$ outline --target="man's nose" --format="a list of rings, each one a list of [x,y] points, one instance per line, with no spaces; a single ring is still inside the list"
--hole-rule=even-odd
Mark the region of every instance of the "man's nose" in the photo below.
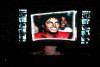
[[[56,23],[53,23],[53,26],[56,26]]]

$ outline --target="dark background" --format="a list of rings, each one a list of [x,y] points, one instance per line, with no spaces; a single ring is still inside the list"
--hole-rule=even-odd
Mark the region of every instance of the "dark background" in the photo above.
[[[55,0],[51,1],[46,1],[40,0],[42,1],[35,0],[33,1],[8,1],[7,4],[4,2],[0,2],[5,4],[1,5],[2,9],[1,7],[1,19],[2,17],[0,24],[0,36],[1,58],[0,56],[1,61],[0,63],[1,63],[8,66],[9,65],[13,67],[13,66],[18,65],[29,65],[37,63],[42,63],[42,65],[46,63],[42,61],[48,61],[48,63],[50,63],[49,60],[55,63],[58,59],[59,60],[57,64],[63,61],[64,63],[64,61],[68,62],[72,64],[79,64],[83,63],[87,64],[91,61],[93,64],[94,62],[93,60],[97,61],[99,56],[99,39],[100,35],[99,30],[99,21],[100,21],[98,17],[99,15],[99,2],[95,0],[96,1],[83,0],[85,1],[80,1],[62,0],[63,1]],[[78,30],[78,35],[79,33],[78,39],[79,40],[75,42],[57,41],[42,41],[34,42],[30,41],[31,36],[30,27],[30,14],[33,13],[39,13],[60,11],[65,11],[68,10],[75,10],[79,11],[78,18],[79,18],[82,16],[80,15],[82,10],[91,10],[90,28],[90,43],[84,45],[80,44],[80,33],[81,25],[80,27],[81,20],[79,19],[77,19],[78,24],[77,24],[79,29]],[[28,11],[28,21],[27,40],[28,38],[27,42],[23,43],[19,43],[18,40],[18,21],[19,9],[27,9]],[[43,56],[35,56],[31,54],[28,52],[37,51],[43,48],[41,47],[47,44],[47,43],[54,44],[58,45],[60,48],[58,50],[66,54],[63,56],[56,56],[51,57]],[[53,59],[50,59],[51,58]],[[44,60],[45,59],[47,60]]]

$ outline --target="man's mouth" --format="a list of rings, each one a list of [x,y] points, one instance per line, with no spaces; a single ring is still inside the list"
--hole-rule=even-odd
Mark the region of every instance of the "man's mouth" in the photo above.
[[[56,30],[58,28],[51,28],[51,30]]]
[[[64,25],[66,24],[61,24]]]

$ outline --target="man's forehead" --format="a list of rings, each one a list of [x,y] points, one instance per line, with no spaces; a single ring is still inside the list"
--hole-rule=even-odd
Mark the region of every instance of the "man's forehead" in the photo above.
[[[50,18],[46,21],[50,21],[54,22],[58,21],[58,19],[53,17],[54,18]]]

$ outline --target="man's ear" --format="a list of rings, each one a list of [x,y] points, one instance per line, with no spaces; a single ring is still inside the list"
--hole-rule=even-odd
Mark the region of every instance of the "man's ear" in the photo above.
[[[44,28],[44,25],[41,26]]]

